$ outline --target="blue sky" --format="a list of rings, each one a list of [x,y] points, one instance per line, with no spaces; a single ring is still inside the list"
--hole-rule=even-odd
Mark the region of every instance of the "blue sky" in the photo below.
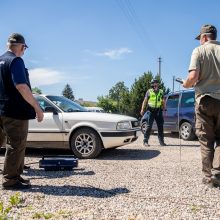
[[[107,95],[110,88],[122,80],[129,89],[135,79],[141,76],[144,72],[151,71],[155,76],[158,72],[158,57],[162,58],[161,70],[162,78],[166,86],[172,89],[172,80],[174,75],[182,78],[186,77],[191,54],[194,47],[198,46],[199,42],[194,39],[203,24],[212,23],[220,31],[220,0],[214,0],[207,1],[202,0],[95,0],[1,0],[0,11],[0,52],[4,53],[8,36],[14,32],[23,33],[29,46],[23,58],[30,73],[30,77],[33,87],[37,86],[45,93],[60,95],[67,82],[72,88],[76,99],[82,98],[85,100],[96,101],[97,96]],[[175,89],[179,88],[178,84],[175,84]]]

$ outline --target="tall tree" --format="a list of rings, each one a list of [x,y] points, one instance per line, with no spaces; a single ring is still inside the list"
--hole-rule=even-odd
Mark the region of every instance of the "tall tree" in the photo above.
[[[124,100],[129,94],[129,89],[125,86],[123,81],[121,81],[117,83],[116,82],[115,86],[112,87],[109,91],[109,98],[117,102],[117,106],[118,112],[123,113],[124,106],[123,105],[123,104],[125,100]]]
[[[73,91],[70,85],[68,84],[67,83],[62,92],[62,94],[63,96],[69,99],[74,101],[75,99],[74,94],[73,96]]]
[[[104,97],[102,96],[97,98],[98,100],[98,106],[103,108],[105,111],[118,112],[124,114],[133,116],[138,118],[142,116],[140,116],[140,111],[142,103],[146,94],[147,90],[151,88],[151,82],[153,78],[154,78],[152,72],[148,71],[149,72],[145,73],[137,79],[135,79],[135,81],[132,85],[130,91],[129,90],[124,84],[124,82],[119,82],[114,85],[109,91],[109,95]],[[159,80],[160,82],[160,87],[164,92],[164,94],[166,94],[171,90],[165,88],[163,81],[158,78],[158,76],[154,77]]]
[[[151,82],[153,78],[153,74],[152,73],[148,71],[149,72],[145,73],[137,79],[135,79],[135,81],[131,87],[130,96],[131,100],[130,109],[132,115],[138,118],[139,116],[140,118],[140,112],[141,106],[147,90],[151,88]]]
[[[117,107],[116,102],[111,99],[107,96],[103,97],[105,96],[100,96],[96,99],[98,99],[98,103],[97,106],[103,108],[105,112],[108,112],[113,113],[117,112]]]

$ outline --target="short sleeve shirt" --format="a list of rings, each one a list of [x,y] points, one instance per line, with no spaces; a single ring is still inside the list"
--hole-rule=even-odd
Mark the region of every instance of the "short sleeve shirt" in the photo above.
[[[11,73],[13,82],[15,86],[18,84],[29,84],[29,80],[27,75],[26,73],[25,66],[23,61],[20,57],[16,57],[18,58],[15,58],[11,64]]]
[[[214,41],[209,41],[193,50],[189,67],[189,71],[196,70],[198,70],[200,74],[199,79],[195,86],[196,95],[196,99],[197,103],[199,103],[202,97],[206,95],[209,95],[214,98],[219,99],[220,99],[220,66],[220,42],[216,41],[212,40]]]

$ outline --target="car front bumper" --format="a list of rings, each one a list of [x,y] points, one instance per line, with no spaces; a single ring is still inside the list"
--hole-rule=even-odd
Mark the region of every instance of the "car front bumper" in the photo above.
[[[136,140],[137,140],[141,133],[141,131],[139,128],[138,130],[126,131],[119,131],[105,132],[101,132],[101,140],[102,138],[104,148],[111,148],[125,145],[133,142]]]

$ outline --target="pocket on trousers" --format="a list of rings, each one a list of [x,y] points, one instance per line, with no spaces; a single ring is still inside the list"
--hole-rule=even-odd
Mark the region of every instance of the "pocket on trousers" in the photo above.
[[[195,132],[197,137],[199,138],[201,134],[203,129],[203,126],[201,122],[202,121],[196,120],[195,127],[196,132],[195,130]]]

